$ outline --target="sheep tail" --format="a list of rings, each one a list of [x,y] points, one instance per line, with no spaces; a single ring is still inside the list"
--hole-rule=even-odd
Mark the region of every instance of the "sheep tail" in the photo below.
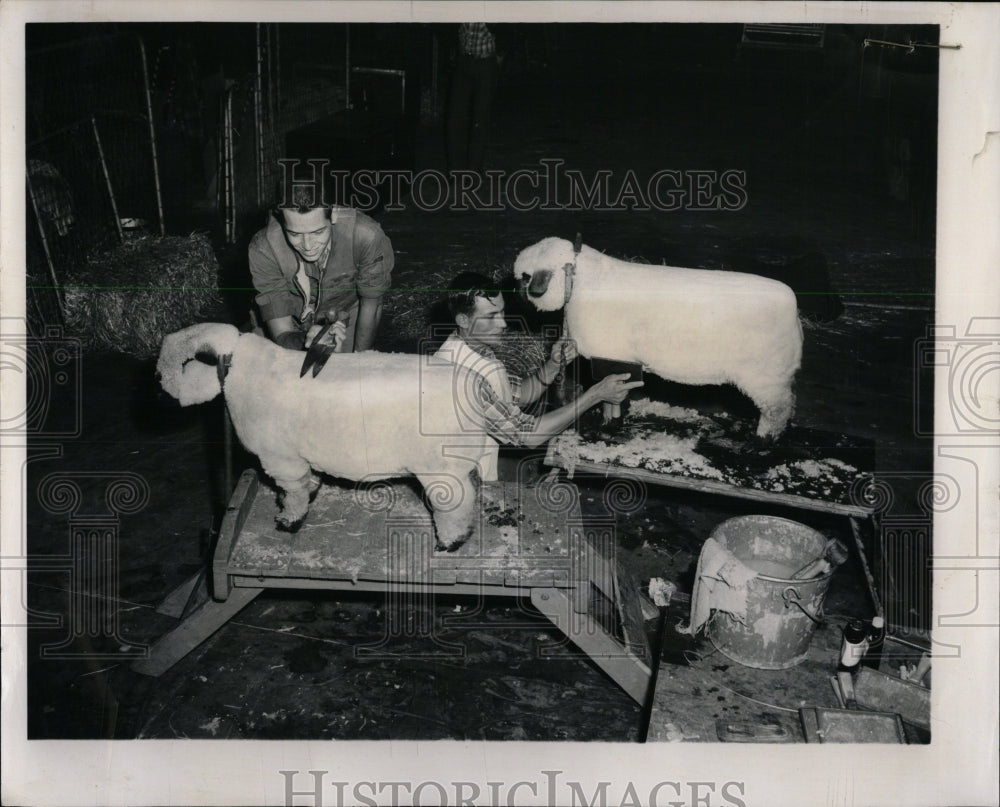
[[[221,391],[220,377],[216,365],[223,356],[232,356],[240,336],[238,329],[232,325],[213,323],[205,323],[192,326],[166,336],[163,341],[157,365],[157,371],[162,388],[184,406],[207,402],[216,397]]]

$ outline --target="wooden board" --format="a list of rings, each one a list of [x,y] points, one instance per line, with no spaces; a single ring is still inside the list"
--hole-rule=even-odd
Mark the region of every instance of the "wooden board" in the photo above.
[[[849,516],[870,517],[876,509],[865,501],[862,494],[872,475],[874,444],[849,436],[791,427],[771,446],[763,444],[753,436],[754,422],[721,413],[708,414],[640,399],[632,402],[618,430],[605,432],[592,411],[582,417],[579,431],[567,431],[550,442],[545,463],[565,469],[572,475],[579,471],[595,475],[632,477],[647,483]]]
[[[642,612],[641,595],[636,578],[618,561],[617,566],[617,573],[615,577],[617,593],[615,598],[622,624],[625,645],[629,652],[649,665],[653,662]]]
[[[807,743],[873,743],[906,744],[906,736],[899,715],[883,712],[866,712],[851,710],[820,708],[802,708],[800,712],[803,730]]]
[[[436,552],[432,519],[416,485],[400,480],[369,496],[349,484],[324,484],[319,490],[301,527],[292,533],[275,528],[277,509],[276,491],[262,483],[228,557],[227,574],[260,578],[273,577],[407,583],[570,586],[587,577],[585,534],[577,500],[556,508],[539,489],[500,483],[484,485],[479,513],[479,534],[452,553]]]
[[[418,590],[465,594],[525,597],[641,705],[648,694],[650,674],[646,651],[641,659],[584,610],[574,610],[596,589],[615,593],[615,572],[599,539],[605,533],[583,524],[576,487],[548,479],[531,488],[511,483],[486,483],[480,491],[477,535],[453,553],[436,552],[432,518],[415,485],[402,481],[370,489],[347,484],[325,484],[318,490],[305,522],[295,532],[277,530],[274,519],[278,511],[276,493],[250,471],[244,472],[230,502],[213,563],[213,573],[223,579],[214,601],[205,601],[176,628],[165,636],[133,669],[149,675],[159,675],[200,644],[266,588],[352,589],[405,595]],[[637,600],[629,610],[632,627],[639,624]],[[174,599],[180,600],[189,587],[183,586]]]
[[[930,690],[926,688],[881,672],[862,666],[855,682],[855,696],[860,707],[872,710],[899,714],[903,720],[926,730],[930,731]]]

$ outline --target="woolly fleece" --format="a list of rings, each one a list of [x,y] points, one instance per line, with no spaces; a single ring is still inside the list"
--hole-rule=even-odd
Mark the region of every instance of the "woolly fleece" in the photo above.
[[[794,293],[787,285],[752,274],[628,263],[584,246],[576,257],[571,242],[551,236],[523,250],[515,261],[514,274],[537,309],[550,312],[563,307],[566,283],[564,267],[576,264],[571,294],[566,310],[566,325],[581,355],[641,363],[648,371],[668,380],[695,385],[732,383],[754,401],[761,413],[757,433],[760,437],[776,437],[783,431],[794,410],[793,378],[801,362],[803,336]]]
[[[479,377],[418,355],[367,353],[333,354],[316,379],[309,373],[299,378],[304,352],[286,350],[255,334],[241,334],[230,325],[202,323],[165,337],[157,367],[163,388],[184,406],[209,401],[221,392],[216,365],[199,361],[231,354],[231,365],[224,383],[224,393],[235,430],[244,446],[259,457],[263,467],[284,492],[279,522],[283,527],[299,522],[308,512],[309,493],[318,485],[312,470],[362,482],[414,474],[425,488],[425,497],[433,512],[439,543],[450,549],[470,537],[478,511],[478,474],[475,470],[487,447],[484,419],[470,392]]]

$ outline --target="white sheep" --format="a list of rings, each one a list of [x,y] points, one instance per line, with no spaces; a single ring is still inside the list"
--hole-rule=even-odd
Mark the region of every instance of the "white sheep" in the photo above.
[[[751,274],[628,263],[583,246],[578,255],[568,240],[550,237],[519,252],[513,274],[538,310],[553,311],[565,307],[566,326],[581,355],[641,363],[649,372],[668,380],[695,385],[732,383],[745,393],[759,408],[758,437],[778,437],[794,412],[793,378],[801,363],[802,333],[794,291],[780,282]],[[571,274],[567,300],[567,273]]]
[[[480,379],[450,365],[434,364],[419,356],[370,352],[332,355],[320,375],[299,377],[304,353],[285,349],[254,333],[240,334],[234,326],[210,323],[192,326],[165,337],[157,366],[163,388],[184,406],[210,401],[223,391],[236,433],[245,447],[259,457],[263,468],[284,492],[277,524],[290,529],[307,515],[310,496],[320,484],[313,469],[344,479],[369,481],[414,474],[424,487],[425,497],[433,512],[439,547],[452,550],[472,536],[478,522],[479,476],[476,463],[488,450],[481,410],[470,404],[472,386]]]

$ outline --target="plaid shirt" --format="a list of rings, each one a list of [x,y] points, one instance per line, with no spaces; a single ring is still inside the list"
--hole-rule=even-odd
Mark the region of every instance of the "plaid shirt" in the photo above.
[[[525,445],[525,435],[533,433],[539,424],[537,418],[520,410],[515,404],[505,401],[497,395],[492,386],[484,377],[475,386],[477,402],[481,405],[488,433],[496,440],[505,444],[521,446]]]
[[[457,332],[453,332],[437,352],[436,357],[475,372],[479,378],[472,392],[482,410],[488,433],[495,441],[519,446],[524,445],[524,434],[534,432],[537,427],[538,418],[520,410],[517,405],[521,384],[520,378],[510,376],[494,352],[487,345],[479,345],[474,350]]]
[[[495,55],[495,39],[485,23],[462,23],[459,28],[459,48],[462,55],[478,58],[486,58]]]

